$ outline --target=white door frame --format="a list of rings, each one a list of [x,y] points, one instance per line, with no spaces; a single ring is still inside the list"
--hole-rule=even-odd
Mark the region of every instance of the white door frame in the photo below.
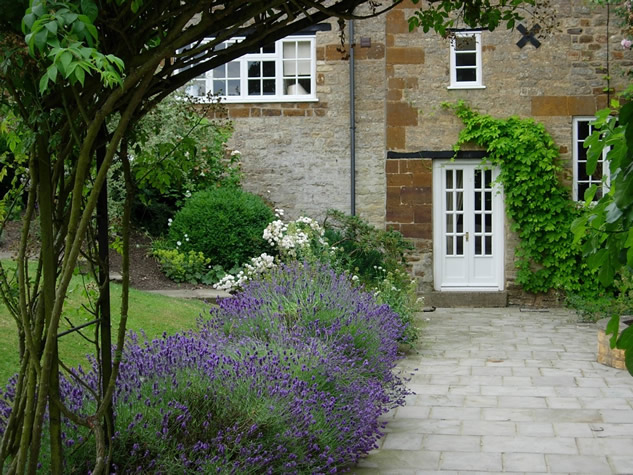
[[[446,207],[444,171],[451,168],[463,168],[473,170],[479,167],[493,170],[493,180],[497,178],[499,171],[498,167],[489,166],[482,164],[481,160],[467,159],[438,159],[433,161],[433,262],[434,288],[438,291],[499,291],[504,289],[505,237],[505,215],[503,195],[500,184],[496,184],[492,193],[492,231],[493,235],[492,248],[492,255],[489,269],[493,274],[489,281],[484,284],[476,283],[472,276],[472,268],[476,267],[475,260],[482,258],[474,255],[474,239],[470,239],[464,246],[470,246],[468,251],[464,251],[463,263],[465,267],[464,274],[464,280],[459,282],[446,282],[446,247],[445,243],[446,225],[445,213]],[[474,237],[473,221],[467,215],[472,213],[465,212],[463,233]],[[474,200],[474,196],[468,196],[469,192],[474,190],[474,184],[471,188],[464,191],[464,209],[468,210]]]

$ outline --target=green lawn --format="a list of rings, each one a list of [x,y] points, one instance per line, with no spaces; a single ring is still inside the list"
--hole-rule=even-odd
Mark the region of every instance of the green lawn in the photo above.
[[[177,299],[130,289],[130,305],[127,329],[139,332],[143,330],[149,338],[160,337],[164,332],[171,334],[184,330],[195,328],[197,316],[208,313],[209,305],[197,300]],[[0,301],[0,387],[3,387],[8,378],[18,370],[18,345],[16,324],[6,307]],[[65,306],[64,317],[68,317],[75,327],[93,319],[92,315],[81,309],[81,305],[88,302],[84,288],[84,278],[76,275],[70,283],[68,300]],[[75,332],[60,338],[59,342],[61,359],[69,366],[75,366],[86,363],[85,355],[93,352],[94,346]],[[111,284],[112,299],[113,343],[116,339],[120,309],[121,285]],[[63,317],[60,326],[60,333],[71,327]],[[94,340],[94,327],[87,327],[84,334]],[[10,261],[3,261],[3,265],[10,264]]]

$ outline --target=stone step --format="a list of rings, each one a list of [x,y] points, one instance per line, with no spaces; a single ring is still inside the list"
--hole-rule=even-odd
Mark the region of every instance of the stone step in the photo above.
[[[492,307],[508,307],[508,294],[506,291],[482,292],[466,291],[444,292],[432,291],[423,294],[425,307],[449,308],[450,307],[469,307],[473,308]]]

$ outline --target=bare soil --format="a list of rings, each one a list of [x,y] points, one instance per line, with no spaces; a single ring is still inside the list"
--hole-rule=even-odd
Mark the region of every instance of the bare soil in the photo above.
[[[131,234],[130,245],[130,283],[131,287],[141,290],[186,289],[204,288],[207,286],[188,284],[184,283],[180,284],[169,280],[161,271],[157,261],[150,253],[151,249],[151,240],[146,234],[134,229]],[[20,236],[21,222],[16,221],[7,223],[0,237],[0,253],[17,253]],[[111,272],[121,273],[122,258],[116,251],[110,249],[110,268]],[[34,250],[37,244],[34,240],[30,245]]]

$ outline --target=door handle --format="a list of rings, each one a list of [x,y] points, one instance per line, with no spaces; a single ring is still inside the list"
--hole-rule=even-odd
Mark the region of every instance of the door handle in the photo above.
[[[469,232],[466,232],[465,235],[466,242],[470,241],[469,240]]]

